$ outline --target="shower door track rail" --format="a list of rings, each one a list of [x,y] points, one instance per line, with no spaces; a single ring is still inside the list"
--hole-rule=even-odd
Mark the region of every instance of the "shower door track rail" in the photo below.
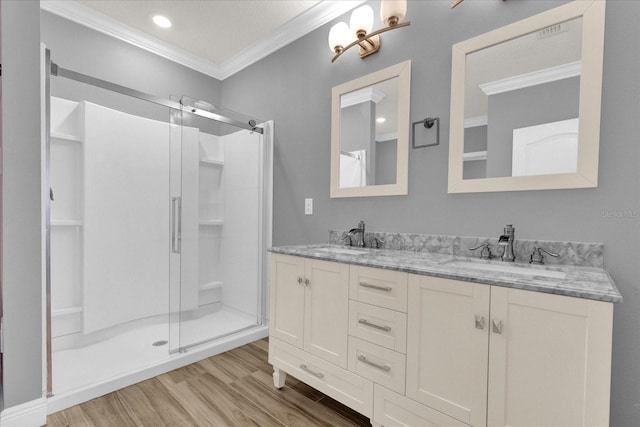
[[[51,76],[57,76],[66,78],[83,83],[95,86],[125,95],[140,99],[177,110],[181,110],[185,109],[195,115],[234,126],[240,128],[263,134],[263,128],[255,126],[255,121],[251,120],[247,123],[227,117],[218,113],[211,112],[204,109],[198,108],[191,106],[186,106],[181,103],[162,98],[120,85],[61,67],[52,61],[50,70]]]

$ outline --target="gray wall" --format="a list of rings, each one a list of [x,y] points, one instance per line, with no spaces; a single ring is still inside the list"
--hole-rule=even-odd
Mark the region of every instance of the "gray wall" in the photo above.
[[[41,249],[42,245],[41,214],[41,135],[39,2],[2,1],[0,5],[2,18],[1,50],[2,54],[2,125],[3,173],[2,204],[3,208],[2,239],[3,250],[2,269],[3,313],[5,330],[3,367],[5,408],[42,397],[42,279],[43,275]]]
[[[488,125],[483,125],[481,126],[477,126],[465,128],[464,137],[464,152],[467,153],[487,150],[487,141]],[[487,159],[483,160],[477,160],[464,162],[463,169],[463,179],[487,178]]]
[[[467,194],[447,194],[451,53],[453,44],[567,2],[561,1],[466,1],[453,10],[449,1],[410,1],[407,9],[411,26],[384,34],[380,52],[361,61],[355,52],[347,52],[332,64],[326,40],[332,22],[222,82],[222,101],[226,107],[275,121],[274,222],[274,245],[327,242],[329,229],[348,229],[365,219],[369,231],[388,231],[496,237],[507,223],[515,223],[517,238],[604,242],[606,267],[626,300],[615,307],[613,354],[611,422],[615,426],[640,425],[640,266],[637,246],[640,233],[640,156],[638,140],[640,133],[640,89],[638,77],[640,73],[640,2],[615,0],[607,3],[599,184],[598,188],[588,189]],[[409,165],[409,195],[377,198],[329,199],[331,87],[408,59],[412,59],[411,122],[433,115],[441,118],[441,142],[439,146],[411,151]],[[314,216],[304,216],[304,197],[314,197]],[[376,11],[379,2],[371,2]]]
[[[571,78],[489,96],[488,101],[488,115],[490,124],[487,129],[488,153],[486,170],[488,177],[497,177],[512,176],[513,133],[514,129],[569,119],[578,118],[580,77]]]
[[[376,157],[375,182],[376,185],[380,185],[395,184],[397,176],[397,139],[381,141],[376,141],[375,145]]]

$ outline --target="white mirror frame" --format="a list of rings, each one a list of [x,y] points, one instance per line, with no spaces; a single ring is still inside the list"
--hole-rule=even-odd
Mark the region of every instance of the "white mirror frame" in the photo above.
[[[404,195],[408,195],[408,165],[409,133],[410,87],[411,61],[406,61],[342,84],[334,87],[332,91],[331,155],[330,198]],[[340,99],[341,95],[390,79],[398,76],[398,93],[397,118],[398,128],[396,178],[395,184],[377,185],[343,188],[339,187],[340,179],[340,142],[341,114]]]
[[[452,50],[452,70],[450,126],[448,193],[456,193],[511,191],[598,187],[598,176],[601,100],[604,40],[605,12],[606,2],[602,0],[578,0],[473,38],[453,45]],[[567,21],[579,17],[583,18],[582,44],[581,53],[582,58],[579,97],[578,163],[576,173],[470,179],[463,179],[464,125],[466,64],[466,55],[489,47],[545,28],[557,23]]]

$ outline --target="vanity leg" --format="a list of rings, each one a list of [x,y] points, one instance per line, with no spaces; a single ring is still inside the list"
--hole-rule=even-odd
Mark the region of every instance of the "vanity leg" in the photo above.
[[[274,385],[277,389],[281,389],[285,384],[286,376],[286,372],[278,368],[274,367],[274,371],[273,376]]]

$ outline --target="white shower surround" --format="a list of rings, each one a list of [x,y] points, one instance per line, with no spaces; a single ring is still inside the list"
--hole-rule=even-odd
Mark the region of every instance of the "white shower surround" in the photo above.
[[[272,122],[264,123],[265,134],[261,137],[242,131],[220,137],[199,132],[197,128],[179,127],[131,115],[86,102],[77,103],[52,97],[52,186],[66,189],[55,196],[52,220],[54,277],[52,286],[54,347],[67,348],[79,343],[88,344],[95,336],[114,337],[125,328],[128,334],[139,321],[165,317],[172,325],[166,329],[173,351],[207,341],[196,328],[202,328],[202,322],[173,321],[178,316],[168,316],[167,309],[192,311],[197,318],[216,305],[255,318],[255,327],[195,348],[190,351],[150,362],[146,368],[82,386],[77,390],[66,390],[51,402],[50,412],[97,396],[103,393],[197,360],[196,354],[206,357],[267,335],[267,327],[258,323],[266,317],[263,303],[267,294],[255,282],[266,284],[265,248],[271,244]],[[169,286],[170,210],[176,179],[169,180],[172,159],[180,159],[183,211],[181,287]],[[218,179],[218,187],[208,191],[203,186],[212,179]],[[253,240],[255,251],[247,248]]]

